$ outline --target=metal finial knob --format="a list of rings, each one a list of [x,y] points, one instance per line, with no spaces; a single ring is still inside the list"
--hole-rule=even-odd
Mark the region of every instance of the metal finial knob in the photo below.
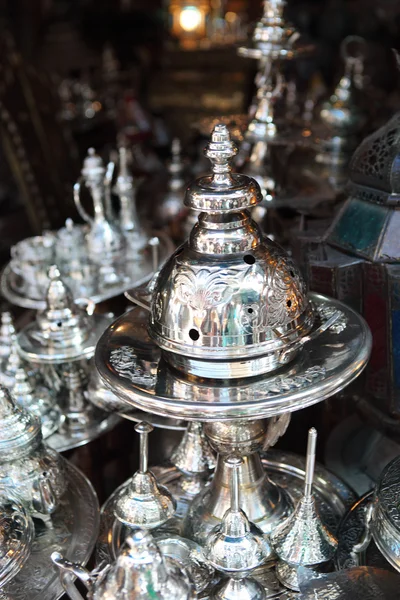
[[[219,175],[223,175],[229,174],[231,170],[230,163],[231,159],[237,154],[238,150],[236,146],[231,139],[229,131],[226,125],[222,124],[216,124],[213,130],[210,141],[206,147],[205,154],[210,160],[212,162],[214,175],[213,180],[213,184],[226,185],[232,182],[232,177],[224,178],[218,177]]]

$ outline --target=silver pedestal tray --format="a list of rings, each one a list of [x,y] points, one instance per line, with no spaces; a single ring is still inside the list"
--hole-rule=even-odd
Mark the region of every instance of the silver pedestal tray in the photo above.
[[[135,308],[115,321],[105,332],[98,342],[95,356],[96,366],[102,378],[115,394],[132,406],[160,415],[181,419],[207,421],[267,418],[306,407],[328,398],[342,389],[356,378],[363,369],[368,359],[371,346],[371,335],[363,319],[339,301],[328,299],[321,295],[309,294],[316,306],[341,311],[345,324],[344,328],[334,327],[320,334],[317,340],[311,340],[291,363],[272,374],[227,382],[196,378],[186,379],[164,363],[160,351],[147,335],[148,314],[144,309]]]
[[[96,439],[108,431],[112,430],[120,420],[119,416],[115,414],[108,414],[104,413],[99,413],[99,418],[92,418],[85,429],[75,432],[64,429],[63,426],[55,433],[46,439],[46,444],[58,452],[65,452],[85,445]]]
[[[150,246],[144,250],[141,260],[127,262],[125,276],[118,281],[115,285],[109,285],[102,287],[95,288],[89,295],[86,291],[83,297],[76,296],[75,300],[78,304],[83,303],[87,303],[88,298],[96,304],[124,293],[125,290],[135,285],[139,285],[143,282],[147,280],[154,271],[154,263],[153,248]],[[45,289],[42,296],[35,295],[31,297],[25,290],[25,284],[21,276],[15,273],[11,268],[10,263],[8,263],[1,273],[0,280],[0,290],[2,294],[9,302],[20,307],[29,309],[42,310],[46,308],[45,293]],[[164,259],[170,255],[174,247],[170,239],[164,234],[157,232],[151,232],[151,234],[158,237],[160,242],[158,249],[158,262],[162,263]],[[46,272],[51,263],[44,267],[44,272]]]
[[[93,550],[97,536],[99,524],[99,509],[96,495],[90,483],[78,469],[66,461],[67,490],[62,499],[59,507],[51,517],[51,526],[40,521],[35,521],[36,535],[30,556],[20,572],[6,585],[1,589],[0,596],[10,600],[56,600],[62,596],[64,592],[57,571],[52,567],[50,556],[54,551],[59,551],[71,561],[86,564]]]
[[[355,497],[352,491],[338,478],[322,466],[317,464],[315,469],[314,490],[316,500],[327,524],[336,531],[343,516],[354,501]],[[305,458],[294,454],[275,450],[271,450],[262,457],[263,465],[271,479],[287,491],[294,502],[299,500],[303,491],[305,471]],[[96,559],[98,564],[104,559],[108,562],[115,560],[115,555],[129,530],[115,520],[114,511],[114,503],[119,493],[130,481],[129,479],[109,497],[101,509],[100,532],[97,544]],[[173,466],[158,466],[151,469],[157,478],[158,482],[167,486],[177,501],[177,509],[174,518],[159,530],[175,534],[182,534],[183,520],[187,513],[189,503],[192,498],[183,494],[179,484],[182,474]]]

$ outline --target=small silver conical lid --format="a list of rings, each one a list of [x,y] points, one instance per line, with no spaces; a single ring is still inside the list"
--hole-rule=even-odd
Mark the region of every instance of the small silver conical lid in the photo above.
[[[155,477],[148,469],[148,433],[154,429],[150,424],[143,422],[135,426],[135,430],[140,434],[140,468],[134,475],[127,486],[122,489],[116,500],[114,508],[114,515],[121,522],[132,527],[143,527],[150,529],[158,527],[170,519],[175,511],[175,503],[170,493],[164,486],[158,485]]]
[[[313,427],[309,432],[307,452],[307,463],[304,494],[291,516],[272,533],[271,540],[272,546],[281,560],[295,566],[315,566],[328,561],[333,558],[337,545],[337,540],[321,521],[312,492],[317,432]]]
[[[0,374],[0,384],[10,388],[14,385],[15,381],[15,377],[17,370],[22,366],[22,360],[18,352],[17,348],[18,348],[15,336],[11,341],[10,352],[8,356],[1,365]]]
[[[215,467],[215,458],[206,438],[203,433],[201,423],[193,421],[188,424],[182,439],[171,455],[171,463],[182,472],[189,475],[200,475],[206,473]]]
[[[186,574],[182,572],[178,566],[171,567],[166,562],[150,533],[146,531],[140,530],[132,533],[126,540],[124,545],[115,562],[108,571],[105,576],[99,583],[94,585],[93,600],[101,600],[117,598],[123,600],[150,600],[187,600],[194,597],[193,587]]]
[[[207,558],[214,568],[227,574],[240,573],[242,577],[248,576],[252,571],[263,563],[272,553],[266,537],[260,530],[250,523],[246,515],[240,508],[238,470],[243,461],[241,458],[232,456],[225,459],[226,464],[232,469],[231,496],[231,506],[225,514],[221,523],[214,528],[206,542],[206,554]]]
[[[17,406],[10,394],[5,387],[0,386],[0,462],[7,462],[18,458],[28,453],[39,445],[42,440],[42,436],[40,422],[38,418],[28,411]]]

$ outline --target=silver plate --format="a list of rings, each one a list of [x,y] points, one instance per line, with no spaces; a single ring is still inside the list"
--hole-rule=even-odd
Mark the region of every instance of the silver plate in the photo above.
[[[264,418],[304,408],[334,395],[354,380],[364,369],[371,350],[371,334],[364,320],[352,310],[337,300],[328,299],[321,295],[309,294],[316,306],[328,303],[331,308],[341,310],[348,325],[340,332],[328,330],[305,345],[296,359],[273,374],[233,381],[228,386],[226,382],[196,378],[188,379],[168,367],[161,357],[160,351],[147,335],[148,312],[136,307],[118,319],[104,332],[96,348],[95,358],[96,366],[104,382],[118,396],[134,407],[165,416],[181,419],[208,421],[219,419]]]
[[[100,290],[96,290],[90,295],[89,299],[97,304],[104,301],[124,293],[127,288],[138,285],[147,280],[153,272],[153,266],[151,248],[146,248],[146,254],[141,263],[137,261],[130,261],[131,268],[126,276],[116,284],[112,286],[108,286]],[[46,308],[46,302],[44,297],[27,297],[23,290],[23,282],[20,276],[15,273],[11,270],[10,263],[8,263],[1,273],[0,280],[0,290],[2,294],[9,302],[20,307],[29,309],[42,310]],[[174,246],[171,240],[165,234],[158,232],[151,232],[160,239],[159,256],[160,263],[173,252]],[[88,297],[86,293],[84,297],[75,299],[77,303],[87,303]]]
[[[70,463],[66,461],[66,476],[68,480],[67,489],[56,512],[52,516],[52,528],[47,527],[40,521],[35,521],[36,535],[30,557],[18,575],[1,590],[7,600],[58,600],[64,593],[57,570],[52,566],[50,556],[53,551],[58,551],[70,561],[86,564],[89,559],[95,545],[99,526],[99,509],[97,497],[91,484],[81,472]]]
[[[65,452],[85,445],[101,436],[101,435],[114,428],[120,420],[119,415],[113,414],[101,413],[101,421],[97,417],[92,420],[87,428],[78,434],[74,434],[63,429],[63,428],[46,439],[46,444],[58,452]]]
[[[336,531],[340,521],[345,513],[355,500],[354,493],[339,479],[320,465],[316,465],[314,481],[314,487],[317,501],[325,522],[332,530]],[[263,463],[271,479],[287,490],[294,501],[299,500],[303,491],[305,471],[305,458],[294,454],[273,450],[263,457]],[[122,486],[115,490],[102,507],[101,512],[100,532],[96,550],[96,560],[114,560],[113,556],[124,536],[124,528],[114,518],[113,509],[114,501],[119,491],[129,482],[125,482]],[[151,469],[156,476],[159,483],[166,485],[177,500],[177,511],[173,523],[169,523],[164,527],[175,529],[175,533],[182,534],[180,527],[185,516],[189,505],[187,496],[182,498],[177,491],[181,474],[174,466],[166,467],[155,467]],[[113,548],[113,533],[117,541]]]

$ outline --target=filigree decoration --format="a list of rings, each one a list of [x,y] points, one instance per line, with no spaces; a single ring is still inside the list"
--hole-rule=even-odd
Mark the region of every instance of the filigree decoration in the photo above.
[[[330,318],[336,313],[339,313],[339,316],[335,322],[329,327],[329,332],[336,334],[338,334],[345,330],[346,326],[347,328],[348,319],[344,313],[333,306],[324,302],[323,304],[318,305],[317,310],[320,317],[322,321],[326,321]]]
[[[133,347],[127,346],[122,346],[119,348],[113,349],[110,353],[110,363],[118,374],[123,377],[128,379],[138,385],[143,385],[146,387],[152,387],[155,382],[155,375],[150,372],[141,364],[142,362],[138,358]]]

